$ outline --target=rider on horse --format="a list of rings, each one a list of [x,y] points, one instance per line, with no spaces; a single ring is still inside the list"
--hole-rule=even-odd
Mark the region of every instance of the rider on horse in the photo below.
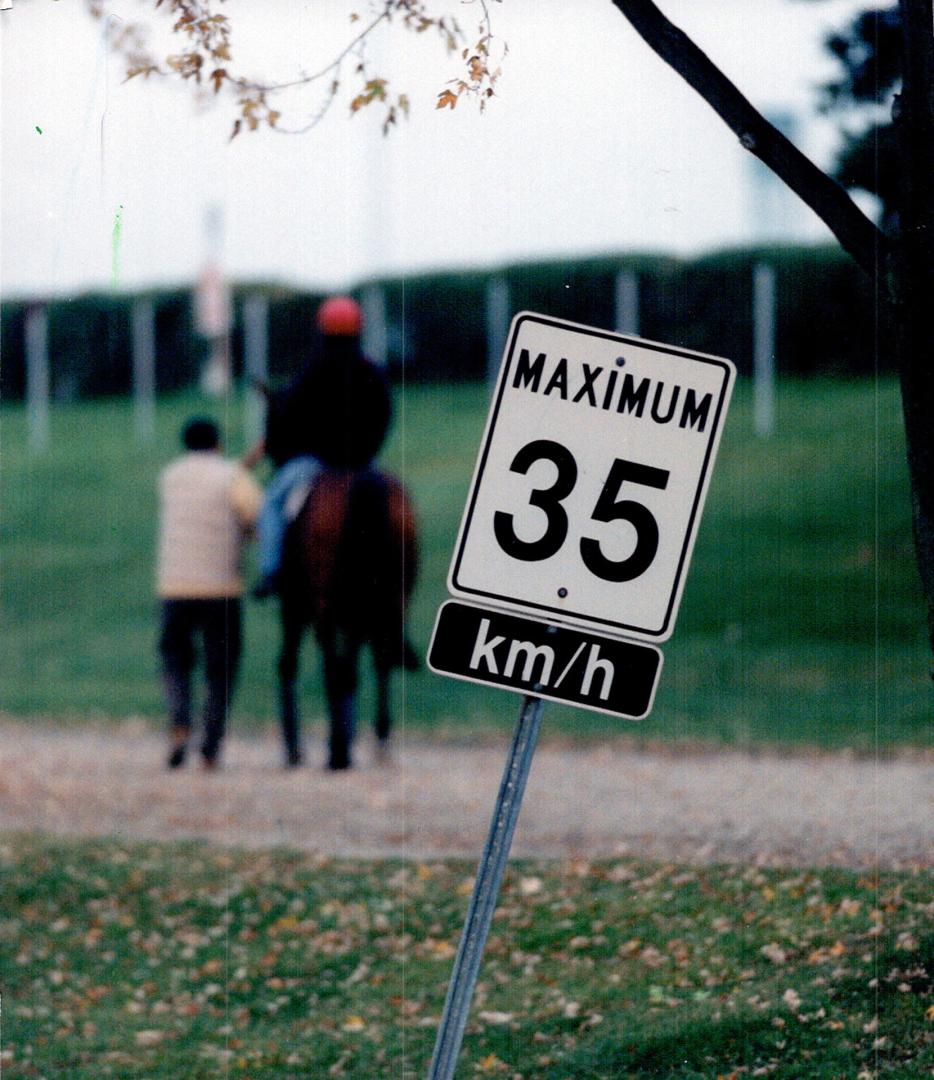
[[[266,492],[258,524],[260,580],[252,595],[260,600],[278,592],[285,536],[288,524],[290,496],[299,489],[308,489],[322,468],[364,470],[381,450],[392,419],[392,403],[388,380],[382,369],[363,355],[360,342],[363,321],[360,307],[352,298],[340,296],[327,299],[318,309],[316,320],[322,339],[322,349],[284,390],[269,395],[265,439],[249,456],[254,463],[265,453],[277,468]]]

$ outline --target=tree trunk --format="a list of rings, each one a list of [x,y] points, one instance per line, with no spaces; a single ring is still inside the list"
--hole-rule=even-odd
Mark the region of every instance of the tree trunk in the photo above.
[[[615,6],[651,48],[694,88],[738,136],[743,146],[755,154],[819,215],[847,251],[873,280],[880,319],[880,348],[889,340],[901,381],[917,560],[926,604],[930,647],[934,654],[934,332],[931,311],[934,306],[934,21],[933,0],[899,0],[903,42],[903,89],[893,112],[902,164],[902,191],[899,209],[900,230],[893,242],[869,222],[838,185],[803,156],[751,104],[695,44],[665,17],[653,0],[611,0]]]
[[[902,188],[899,211],[899,238],[889,277],[894,315],[912,497],[914,533],[919,567],[927,606],[929,637],[934,652],[934,334],[931,311],[934,300],[934,8],[931,0],[899,0],[903,43],[903,89],[893,109],[902,169]]]

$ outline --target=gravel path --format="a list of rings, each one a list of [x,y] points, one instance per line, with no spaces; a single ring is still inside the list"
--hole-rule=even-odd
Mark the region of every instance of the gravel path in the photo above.
[[[338,856],[479,857],[507,751],[507,736],[495,747],[463,748],[408,741],[397,749],[394,765],[376,768],[366,739],[357,748],[361,766],[348,774],[330,774],[315,766],[287,773],[278,767],[279,747],[274,737],[228,739],[223,771],[205,775],[192,766],[171,774],[163,768],[164,742],[141,725],[106,730],[64,729],[0,720],[0,830],[89,836],[107,834],[146,839],[203,838],[217,843],[250,846],[286,845]],[[841,755],[775,756],[730,752],[681,755],[616,747],[573,749],[544,743],[537,750],[513,848],[515,856],[578,858],[624,855],[697,862],[740,861],[774,865],[827,864],[888,867],[934,864],[934,764],[924,759],[856,760]]]

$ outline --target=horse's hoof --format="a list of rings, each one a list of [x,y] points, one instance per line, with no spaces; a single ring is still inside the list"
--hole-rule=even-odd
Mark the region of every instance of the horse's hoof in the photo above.
[[[352,763],[348,760],[343,761],[337,760],[339,761],[329,761],[326,766],[326,771],[342,771],[352,769]]]

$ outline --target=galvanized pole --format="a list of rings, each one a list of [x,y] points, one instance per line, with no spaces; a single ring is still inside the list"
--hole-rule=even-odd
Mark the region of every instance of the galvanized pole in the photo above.
[[[268,378],[268,299],[261,293],[257,292],[248,296],[243,304],[244,354],[247,383],[244,398],[244,428],[248,443],[254,443],[262,434],[265,405],[265,397],[257,384],[265,385]]]
[[[489,278],[486,287],[485,305],[486,310],[487,366],[487,380],[491,389],[495,384],[509,330],[509,283],[502,277]]]
[[[775,416],[775,353],[776,333],[775,329],[776,281],[774,268],[763,263],[755,265],[753,285],[754,357],[754,430],[759,437],[768,437],[773,433]]]
[[[382,287],[374,284],[369,286],[363,291],[361,305],[364,317],[362,339],[363,350],[367,357],[379,365],[385,367],[388,360],[388,336],[385,294]]]
[[[134,427],[137,440],[141,442],[150,442],[154,436],[155,426],[155,374],[156,352],[155,317],[154,305],[151,299],[139,298],[134,302],[132,310],[132,377],[134,412]]]
[[[640,322],[638,279],[637,275],[630,271],[620,271],[617,275],[615,281],[615,320],[617,333],[639,335],[639,320]]]
[[[50,381],[48,343],[48,314],[44,305],[38,304],[28,308],[25,324],[25,343],[26,377],[25,395],[27,404],[28,444],[31,450],[38,451],[45,449],[49,441],[49,415]]]
[[[476,982],[515,828],[537,740],[544,702],[528,695],[523,702],[502,779],[485,848],[479,863],[474,887],[453,969],[427,1080],[453,1080]]]

